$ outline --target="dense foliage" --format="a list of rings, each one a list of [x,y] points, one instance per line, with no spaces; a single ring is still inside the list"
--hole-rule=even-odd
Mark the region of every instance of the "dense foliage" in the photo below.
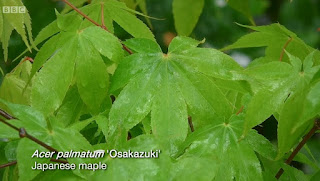
[[[21,59],[20,63],[9,73],[4,75],[0,88],[0,109],[6,111],[1,112],[0,135],[0,164],[17,161],[17,164],[1,169],[2,180],[186,180],[276,180],[275,176],[281,168],[285,171],[279,180],[317,180],[320,175],[319,161],[315,158],[303,139],[305,135],[320,129],[315,120],[320,116],[320,51],[308,45],[294,33],[278,23],[260,26],[255,25],[251,5],[256,3],[258,7],[263,7],[263,2],[229,0],[227,4],[245,16],[252,26],[238,24],[241,28],[251,30],[232,44],[219,50],[204,46],[205,40],[197,40],[189,37],[194,30],[204,7],[207,2],[203,0],[172,0],[172,10],[177,36],[171,40],[167,51],[163,51],[150,28],[153,17],[147,16],[146,0],[93,0],[89,3],[85,0],[69,0],[78,8],[66,6],[62,11],[55,11],[56,19],[40,31],[36,37],[32,38],[31,19],[28,12],[19,14],[0,12],[0,39],[4,53],[4,62],[8,62],[8,50],[11,33],[15,31],[20,35],[27,48],[16,60]],[[30,170],[34,163],[51,163],[50,159],[31,157],[36,150],[48,151],[28,135],[59,151],[75,150],[80,151],[104,149],[144,151],[162,150],[158,159],[123,159],[107,156],[98,159],[82,158],[67,158],[68,163],[97,163],[102,162],[108,165],[107,170],[90,171],[77,169],[72,171],[57,170],[51,171]],[[251,62],[248,67],[243,68],[227,53],[235,49],[265,47],[265,53]],[[272,143],[254,129],[272,116],[278,121],[277,144]],[[298,153],[293,160],[308,165],[312,168],[312,173],[306,174],[300,170],[284,163],[301,141],[307,153]],[[0,6],[23,6],[22,2],[18,0],[0,0]],[[123,40],[116,36],[117,31],[125,31],[130,38]],[[34,61],[30,57],[20,58],[28,51],[37,51]],[[8,124],[26,131],[24,134],[12,128]],[[14,117],[9,118],[6,112]]]

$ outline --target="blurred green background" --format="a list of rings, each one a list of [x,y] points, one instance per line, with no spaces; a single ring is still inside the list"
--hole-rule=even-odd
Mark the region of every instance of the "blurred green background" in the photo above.
[[[265,25],[278,22],[297,34],[301,39],[314,48],[320,48],[320,10],[320,0],[293,0],[291,3],[290,0],[249,0],[250,4],[250,10],[257,25]],[[227,4],[225,0],[206,0],[204,8],[196,27],[190,37],[200,40],[205,39],[207,40],[202,46],[220,49],[234,42],[243,35],[249,33],[248,29],[238,26],[235,22],[242,24],[250,25],[250,21],[242,14],[233,9]],[[172,8],[172,0],[146,0],[148,15],[154,17],[162,19],[160,20],[151,19],[152,29],[158,42],[165,52],[170,41],[176,34],[173,17]],[[35,38],[39,31],[51,22],[56,18],[54,8],[61,12],[65,6],[63,2],[56,0],[24,0],[23,2],[29,11],[32,21],[32,33]],[[4,72],[8,73],[18,64],[20,59],[15,62],[11,61],[27,48],[18,34],[14,30],[9,43],[9,58],[7,63],[3,62],[3,51],[0,51],[0,65]],[[241,65],[245,66],[251,61],[258,57],[263,56],[264,52],[264,48],[251,48],[249,49],[243,49],[226,52],[235,58]],[[260,127],[256,128],[259,132],[267,137],[270,141],[275,141],[277,137],[277,123],[275,119],[271,117]],[[320,167],[320,137],[318,133],[307,143],[311,150]],[[130,38],[130,36],[118,26],[115,26],[116,35],[122,39]],[[302,168],[306,173],[310,172],[310,168],[297,164],[295,166]],[[28,52],[25,56],[34,57],[36,53],[35,49],[32,53]],[[0,84],[4,76],[0,75]],[[146,22],[144,17],[139,18]]]

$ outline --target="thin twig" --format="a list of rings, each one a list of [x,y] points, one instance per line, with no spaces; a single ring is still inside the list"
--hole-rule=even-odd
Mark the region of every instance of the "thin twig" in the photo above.
[[[285,162],[288,165],[290,165],[292,161],[297,154],[310,138],[314,135],[317,130],[320,130],[320,121],[318,118],[315,122],[313,127],[303,139],[298,145]],[[275,177],[278,179],[280,178],[284,171],[283,168],[280,168],[278,172]]]
[[[0,122],[2,122],[8,126],[14,129],[19,132],[20,132],[19,128],[18,128],[15,126],[0,118]]]
[[[17,164],[17,161],[13,161],[5,164],[0,165],[0,169],[11,166]]]
[[[19,132],[19,134],[20,138],[24,138],[25,137],[40,145],[45,148],[49,150],[50,151],[54,152],[58,152],[58,151],[45,143],[34,137],[27,133],[25,129],[23,128],[19,128],[2,119],[0,119],[0,123],[1,122],[14,129]]]
[[[107,30],[108,32],[106,25],[105,27],[104,18],[104,4],[105,3],[101,2],[101,26],[102,28]]]
[[[189,126],[191,130],[191,132],[194,132],[194,128],[192,120],[192,117],[190,116],[188,116],[188,120]]]
[[[16,119],[16,118],[10,115],[4,111],[5,110],[0,109],[0,115],[9,120],[12,119]]]
[[[241,106],[237,113],[235,114],[238,115],[243,111],[244,107],[245,106]]]
[[[129,54],[133,54],[132,50],[127,47],[127,46],[122,43],[121,43],[124,50],[128,52]]]
[[[101,26],[99,24],[85,14],[77,8],[71,3],[67,0],[61,0],[64,2],[73,9],[81,15],[86,19],[89,20],[89,21],[97,26]]]
[[[293,39],[291,36],[290,39],[289,38],[282,49],[280,57],[280,60],[279,61],[281,62],[283,58],[285,51],[285,50],[288,45]]]
[[[80,10],[77,8],[71,3],[67,0],[61,0],[64,2],[77,12],[81,15],[86,19],[88,20],[95,25],[98,26],[107,31],[110,32],[107,28],[107,27],[102,24],[103,25],[99,25],[99,23],[98,23],[86,15]],[[120,39],[119,40],[122,45],[124,50],[128,52],[129,54],[133,54],[133,53],[127,46],[122,43]],[[103,6],[100,8],[103,10]],[[101,12],[103,15],[103,11]]]
[[[57,153],[58,151],[52,147],[43,142],[27,133],[25,129],[24,128],[20,128],[19,133],[20,137],[23,138],[25,137],[40,145],[48,150],[52,152],[56,152]]]

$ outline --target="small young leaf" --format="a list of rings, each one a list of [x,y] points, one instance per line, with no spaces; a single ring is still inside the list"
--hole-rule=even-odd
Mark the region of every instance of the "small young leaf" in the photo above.
[[[245,35],[240,38],[234,43],[222,49],[223,51],[231,49],[243,48],[252,47],[262,47],[267,46],[265,53],[269,61],[277,61],[281,60],[287,62],[289,61],[287,56],[280,57],[283,53],[284,49],[294,56],[299,57],[302,61],[310,52],[316,51],[315,56],[320,60],[320,52],[311,47],[307,45],[292,32],[288,30],[283,26],[277,23],[278,24],[274,24],[263,26],[251,26],[239,25],[247,28],[256,31],[249,34]],[[316,64],[320,63],[317,59],[318,62]]]

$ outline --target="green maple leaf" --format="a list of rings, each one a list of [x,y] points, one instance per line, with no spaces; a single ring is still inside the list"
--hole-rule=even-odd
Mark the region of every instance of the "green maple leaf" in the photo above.
[[[129,8],[122,2],[114,0],[93,0],[90,4],[80,8],[79,9],[93,20],[102,26],[101,3],[105,4],[104,5],[104,24],[107,28],[109,32],[114,33],[114,22],[118,24],[126,31],[134,37],[143,38],[147,38],[155,41],[154,35],[151,31],[140,19],[135,16],[135,14],[143,16],[148,17],[140,13]],[[82,19],[81,15],[74,11],[70,12],[70,13],[62,15],[57,15],[60,20],[56,20],[51,23],[47,26],[41,30],[35,39],[34,44],[35,46],[39,44],[45,40],[61,31],[61,23],[63,21],[62,25],[70,27],[74,29],[83,29],[90,26],[96,26],[92,24],[92,23],[85,19]],[[14,61],[15,61],[27,52],[25,49]],[[83,1],[79,1],[77,0],[76,5],[80,5]],[[45,60],[38,64],[42,64],[36,68],[41,67]],[[65,41],[62,37],[61,42]],[[142,0],[139,4],[143,4]],[[70,8],[66,8],[67,10]]]
[[[25,90],[25,87],[29,79],[32,64],[28,61],[24,61],[17,65],[15,69],[14,69],[4,77],[3,81],[0,87],[0,98],[13,103],[23,104],[27,105],[30,104],[30,98],[31,88],[30,84]]]
[[[118,24],[127,32],[134,37],[139,38],[147,38],[155,41],[153,34],[146,24],[145,24],[139,19],[134,14],[144,15],[138,12],[127,7],[125,3],[114,0],[95,0],[89,5],[84,7],[80,9],[94,20],[99,23],[101,22],[101,3],[105,4],[104,5],[104,23],[110,32],[114,32],[113,22]],[[91,23],[87,21],[87,25],[91,25]]]
[[[143,180],[154,180],[158,181],[165,180],[169,180],[169,171],[172,162],[168,155],[161,150],[158,158],[141,159],[133,158],[126,159],[120,158],[110,158],[108,154],[100,161],[107,163],[108,167],[107,171],[101,172],[97,172],[88,180],[101,180],[105,179],[110,180],[132,180],[136,181]],[[129,141],[124,145],[116,151],[128,151],[128,150],[141,152],[147,152],[151,150],[155,151],[160,149],[159,144],[153,135],[141,135]]]
[[[140,122],[151,110],[151,121],[152,131],[154,135],[173,150],[175,144],[184,140],[188,132],[188,113],[193,117],[195,129],[199,128],[216,119],[228,119],[233,112],[233,106],[220,89],[215,84],[211,77],[215,77],[223,79],[232,79],[233,75],[232,71],[242,69],[232,58],[223,53],[213,49],[201,48],[197,48],[199,42],[190,38],[182,37],[177,37],[171,43],[169,47],[168,54],[163,54],[159,46],[155,42],[145,39],[133,39],[126,42],[127,46],[137,53],[127,57],[121,61],[112,79],[111,92],[124,87],[111,109],[109,117],[110,135],[114,134],[121,124],[127,131]]]
[[[245,132],[257,125],[261,123],[273,114],[277,112],[280,113],[283,106],[288,97],[292,95],[296,92],[301,92],[309,84],[315,73],[319,70],[319,66],[311,67],[313,62],[310,67],[310,59],[311,53],[306,59],[304,65],[299,58],[293,56],[287,52],[291,65],[287,63],[281,62],[273,62],[263,63],[249,68],[245,70],[240,73],[245,79],[252,83],[253,87],[257,87],[257,88],[253,97],[248,105],[246,117]],[[306,72],[302,73],[303,69],[302,65],[306,68]],[[261,102],[265,102],[262,105]],[[314,53],[311,55],[314,56]]]
[[[3,13],[1,9],[0,14],[0,42],[2,42],[2,46],[4,50],[4,60],[7,61],[8,57],[8,48],[10,37],[11,34],[13,30],[16,30],[17,32],[21,37],[30,52],[31,50],[31,46],[34,46],[32,35],[31,19],[29,15],[28,11],[25,7],[25,13]],[[20,7],[24,6],[22,2],[19,0],[3,0],[1,1],[0,2],[0,6],[1,8],[5,6],[9,7],[10,8],[14,6],[19,7]],[[29,37],[29,41],[28,41],[26,33]]]
[[[177,155],[177,161],[173,167],[172,172],[176,179],[182,178],[186,179],[190,178],[194,180],[215,180],[219,181],[238,180],[262,180],[262,171],[259,160],[256,155],[255,150],[265,156],[272,152],[271,144],[262,136],[253,131],[249,133],[249,139],[239,140],[239,136],[242,134],[243,119],[243,115],[236,116],[234,115],[229,120],[225,121],[216,122],[204,128],[197,130],[188,136],[186,140],[181,146]],[[195,168],[195,172],[189,173],[187,171],[190,166]]]
[[[0,102],[6,105],[13,114],[13,116],[17,118],[17,120],[10,120],[10,123],[19,128],[24,128],[31,135],[35,137],[41,141],[51,146],[59,151],[82,150],[93,150],[93,149],[89,142],[81,135],[79,131],[71,127],[63,127],[59,121],[52,117],[49,119],[45,119],[44,115],[39,111],[31,107],[23,105],[13,104],[0,99]],[[33,166],[35,161],[42,163],[50,161],[47,159],[35,159],[31,157],[35,150],[44,151],[48,151],[38,144],[36,144],[27,138],[23,138],[19,143],[17,149],[17,157],[19,164],[18,163],[20,180],[30,180],[37,176],[42,171],[38,170],[30,172],[30,168]],[[2,123],[0,126],[0,130],[6,130],[0,133],[0,138],[5,138],[10,139],[15,138],[19,135],[17,131],[8,127]],[[68,161],[75,164],[90,162],[90,159],[70,158]],[[74,173],[77,175],[85,178],[85,175],[79,170],[74,170]]]
[[[245,70],[238,72],[242,78],[249,81],[253,87],[255,93],[248,105],[246,110],[244,134],[245,134],[253,127],[261,123],[275,113],[279,113],[278,136],[279,142],[278,158],[282,157],[284,153],[290,150],[304,134],[312,125],[313,121],[312,119],[319,113],[319,107],[318,100],[319,86],[317,82],[310,84],[313,78],[320,68],[319,65],[313,67],[315,52],[313,52],[306,57],[304,61],[303,61],[287,52],[286,53],[289,58],[290,64],[282,62],[277,62],[273,61],[265,63],[261,63],[248,68]]]
[[[281,56],[284,52],[284,48],[291,54],[301,59],[303,59],[309,54],[315,50],[315,54],[316,60],[315,65],[320,64],[320,52],[309,46],[304,43],[297,35],[290,31],[280,24],[276,23],[277,24],[273,24],[264,26],[251,26],[239,25],[241,26],[255,31],[241,37],[234,43],[222,49],[223,51],[226,50],[242,48],[259,47],[266,47],[265,53],[265,57],[257,59],[256,61],[260,60],[261,61],[266,62],[275,61],[279,61]],[[284,54],[281,61],[289,62],[289,58]]]
[[[242,37],[235,43],[223,49],[224,50],[249,47],[266,47],[265,57],[260,58],[252,62],[247,69],[241,72],[238,78],[246,80],[251,84],[254,94],[254,95],[247,108],[245,128],[244,132],[261,123],[273,114],[276,113],[280,113],[281,109],[289,95],[293,95],[294,92],[299,92],[305,88],[319,69],[317,67],[319,63],[320,52],[307,45],[292,32],[288,30],[280,24],[274,24],[270,25],[257,27],[251,26],[243,26],[256,31]],[[311,52],[314,57],[314,61],[303,61]],[[304,68],[308,71],[301,72]],[[314,63],[315,67],[311,68]],[[280,59],[284,62],[279,62]]]
[[[285,103],[280,113],[279,120],[278,129],[278,133],[279,157],[291,149],[299,140],[313,125],[316,117],[320,112],[320,81],[312,82],[311,81],[316,72],[320,70],[320,65],[316,66],[313,66],[314,58],[314,52],[313,52],[307,56],[303,62],[300,59],[289,54],[288,55],[293,65],[296,69],[296,73],[300,75],[301,88],[298,89],[293,92]]]
[[[102,55],[116,62],[120,60],[123,55],[122,46],[117,38],[110,33],[99,27],[90,26],[82,29],[81,26],[85,23],[80,16],[71,14],[63,15],[56,14],[58,17],[56,25],[61,31],[52,37],[44,44],[35,58],[31,73],[31,78],[41,67],[41,70],[36,75],[32,89],[32,104],[36,109],[40,110],[46,115],[52,113],[59,108],[69,88],[69,86],[73,84],[72,80],[76,80],[77,87],[81,98],[93,113],[99,112],[100,105],[107,94],[109,84],[108,79],[107,67],[101,56]],[[43,37],[49,33],[44,32]],[[90,78],[95,76],[95,79]]]

